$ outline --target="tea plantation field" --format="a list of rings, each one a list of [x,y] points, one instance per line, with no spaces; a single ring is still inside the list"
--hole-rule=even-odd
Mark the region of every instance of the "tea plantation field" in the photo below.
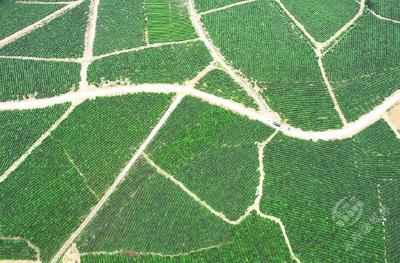
[[[394,0],[308,0],[30,0],[0,0],[0,263],[35,263],[192,262],[215,263],[246,262],[291,263],[365,262],[400,263],[400,145],[400,90],[400,4]]]

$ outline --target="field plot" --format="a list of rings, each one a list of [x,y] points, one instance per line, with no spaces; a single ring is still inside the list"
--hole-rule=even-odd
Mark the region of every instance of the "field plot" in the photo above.
[[[352,121],[371,110],[400,87],[400,64],[398,58],[400,55],[400,25],[379,19],[367,13],[360,20],[351,31],[346,34],[341,41],[324,56],[325,67],[328,77],[331,82],[339,104],[345,116],[348,120]]]
[[[63,6],[61,5],[27,5],[14,3],[14,1],[4,1],[4,0],[0,2],[0,21],[1,25],[0,36],[0,40],[35,22],[50,14]]]
[[[6,169],[12,165],[36,140],[60,117],[67,108],[67,105],[61,105],[40,110],[22,111],[10,111],[0,112],[0,160],[1,158],[0,167],[0,175],[4,173]]]
[[[170,45],[157,48],[146,49],[129,53],[104,58],[95,62],[90,66],[88,77],[90,82],[97,85],[102,84],[107,84],[108,81],[118,82],[127,80],[133,83],[182,83],[187,80],[194,78],[199,72],[211,62],[211,57],[202,43],[198,42],[193,43]]]
[[[242,71],[245,76],[256,82],[261,89],[261,93],[271,108],[279,113],[289,124],[309,130],[314,130],[332,128],[340,126],[341,124],[319,70],[314,52],[309,44],[281,13],[273,1],[262,0],[205,16],[204,23],[211,37],[230,63]]]
[[[220,220],[191,198],[172,182],[160,174],[143,159],[138,164],[133,167],[126,179],[106,205],[82,234],[78,243],[78,248],[81,254],[99,251],[113,252],[118,251],[127,251],[147,253],[177,254],[225,243],[233,240],[227,223]]]
[[[396,0],[371,0],[369,1],[368,2],[368,7],[380,15],[391,19],[400,20],[400,6],[398,1]]]
[[[50,23],[43,26],[10,44],[0,49],[0,55],[44,57],[81,57],[83,53],[84,41],[88,10],[88,1],[84,1],[82,4],[59,17]]]
[[[249,107],[257,108],[257,106],[251,97],[250,98],[243,88],[238,84],[226,73],[222,70],[218,69],[215,69],[202,78],[196,85],[196,88],[205,92],[213,94],[217,96],[226,98],[243,104]]]
[[[142,46],[146,44],[144,31],[145,25],[144,0],[140,1],[130,1],[108,0],[106,1],[100,1],[94,48],[94,54],[101,54],[113,51]]]
[[[265,149],[266,182],[264,186],[265,195],[262,204],[262,209],[265,213],[277,216],[283,221],[289,238],[296,249],[296,253],[303,262],[335,262],[338,257],[345,262],[356,262],[361,260],[367,262],[383,262],[386,245],[384,241],[385,234],[382,224],[381,198],[378,189],[379,185],[383,178],[384,173],[377,168],[377,159],[385,159],[393,154],[391,149],[397,148],[397,160],[400,147],[400,142],[382,121],[374,126],[369,128],[354,139],[337,142],[325,142],[315,143],[295,140],[282,136],[276,137]],[[334,212],[340,202],[350,202],[351,198],[360,201],[362,208],[351,219],[360,217],[357,222],[346,221],[341,225]],[[387,176],[394,180],[400,176],[400,169],[396,169],[394,173]],[[399,198],[394,192],[386,192],[390,198]],[[373,226],[365,233],[364,227],[369,224]],[[386,161],[386,165],[394,165],[394,159],[391,163]],[[370,147],[366,142],[374,144]],[[385,168],[381,164],[380,169]],[[287,155],[291,156],[288,160]]]
[[[76,63],[62,62],[52,62],[34,61],[11,59],[4,59],[0,58],[0,101],[19,100],[30,97],[43,98],[66,93],[72,90],[75,90],[79,83],[80,79],[79,77],[80,65]]]
[[[264,141],[268,136],[272,134],[272,130],[260,124],[235,115],[222,109],[206,105],[195,99],[185,98],[180,107],[171,117],[150,146],[147,153],[154,162],[177,179],[185,184],[188,188],[218,211],[223,212],[229,219],[234,220],[241,216],[247,208],[253,201],[259,177],[258,166],[258,151],[256,143]]]
[[[326,40],[338,31],[343,26],[357,14],[360,5],[355,1],[351,0],[336,1],[326,0],[317,0],[305,1],[300,4],[295,0],[282,0],[282,2],[291,13],[296,17],[299,22],[303,24],[309,33],[318,41],[322,42]]]
[[[195,30],[192,26],[187,12],[186,1],[182,0],[145,0],[145,5],[147,20],[147,26],[149,42],[154,43],[177,41],[196,38]]]
[[[215,247],[210,247],[200,251],[196,251],[180,255],[165,256],[149,255],[145,253],[135,252],[117,253],[113,255],[98,255],[88,254],[81,257],[81,262],[133,262],[219,262],[269,262],[273,263],[292,262],[282,235],[278,226],[270,221],[266,221],[254,215],[248,218],[240,225],[230,227],[232,241],[220,244]]]

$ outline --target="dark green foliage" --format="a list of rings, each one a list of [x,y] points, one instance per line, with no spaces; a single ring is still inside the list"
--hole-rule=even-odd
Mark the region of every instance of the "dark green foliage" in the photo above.
[[[203,44],[199,42],[154,48],[108,57],[93,63],[89,70],[89,81],[97,85],[104,81],[114,81],[127,79],[135,83],[181,83],[194,77],[205,67],[211,62],[211,57]]]
[[[33,143],[60,117],[67,108],[67,105],[60,105],[58,106],[50,107],[45,109],[41,109],[21,111],[4,111],[0,112],[0,175],[12,165],[26,150],[30,148]]]
[[[0,236],[0,260],[32,260],[36,259],[36,253],[33,249],[28,246],[27,242],[22,240],[3,239],[2,240]]]
[[[25,98],[33,95],[38,98],[48,97],[62,94],[74,89],[78,86],[80,79],[79,70],[80,72],[80,65],[76,63],[55,62],[30,61],[26,60],[0,59],[0,101],[16,100]]]
[[[259,123],[234,114],[223,109],[208,105],[192,98],[185,98],[177,110],[172,115],[148,149],[149,156],[162,168],[181,181],[191,190],[216,210],[222,212],[229,218],[233,220],[242,215],[247,207],[253,202],[259,177],[258,166],[258,151],[256,143],[263,141],[272,134],[272,129]]]
[[[396,0],[367,0],[366,2],[367,6],[380,15],[388,18],[396,20],[400,20],[400,6],[398,1]]]

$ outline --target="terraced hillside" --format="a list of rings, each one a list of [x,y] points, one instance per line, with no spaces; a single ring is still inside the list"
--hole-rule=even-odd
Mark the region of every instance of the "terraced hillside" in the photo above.
[[[0,0],[0,262],[298,262],[400,262],[400,59],[400,5],[391,0],[316,0],[304,1],[282,0],[30,0]]]

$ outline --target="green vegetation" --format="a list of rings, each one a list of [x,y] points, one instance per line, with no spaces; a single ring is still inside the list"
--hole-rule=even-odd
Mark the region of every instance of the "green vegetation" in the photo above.
[[[196,10],[199,12],[207,11],[208,10],[221,7],[238,2],[242,1],[240,0],[195,0]]]
[[[263,141],[273,133],[271,129],[259,123],[217,107],[205,104],[193,98],[185,98],[178,109],[174,112],[164,127],[147,150],[150,157],[157,164],[187,186],[193,192],[216,210],[224,213],[228,218],[233,220],[241,216],[254,199],[259,177],[258,166],[258,149],[256,143]]]
[[[98,12],[98,17],[94,49],[94,54],[101,54],[118,50],[136,47],[145,45],[145,38],[144,33],[145,25],[144,0],[140,1],[133,1],[108,0],[104,1],[100,1]]]
[[[400,65],[398,57],[400,56],[400,26],[390,22],[379,20],[367,12],[349,33],[345,35],[340,42],[325,55],[325,67],[328,77],[332,83],[338,102],[345,116],[349,121],[353,121],[362,115],[368,112],[381,103],[388,96],[398,89],[400,85],[398,81],[400,78]]]
[[[261,89],[261,93],[271,108],[279,113],[290,124],[308,130],[322,130],[341,126],[340,120],[322,78],[313,49],[300,33],[287,20],[273,1],[267,0],[261,0],[206,16],[204,22],[214,42],[232,65],[243,72],[245,76],[256,82]]]
[[[187,12],[186,2],[182,0],[144,0],[147,18],[147,26],[149,37],[149,43],[156,43],[173,41],[177,41],[196,38],[197,37],[193,28]]]
[[[52,138],[58,142],[68,154],[85,177],[88,185],[100,196],[102,195],[126,164],[136,150],[148,135],[168,106],[171,98],[169,95],[137,94],[139,95],[108,98],[99,98],[93,101],[90,101],[78,107],[62,124],[52,135]]]
[[[155,255],[140,255],[140,252],[130,254],[129,251],[123,254],[109,255],[86,255],[81,258],[82,263],[91,262],[155,262],[159,263],[164,262],[231,262],[269,262],[273,263],[292,262],[289,252],[280,229],[278,225],[254,215],[246,219],[239,225],[231,227],[233,241],[217,244],[219,246],[195,252],[188,255],[184,255],[169,257],[162,257]]]
[[[11,175],[5,181],[0,184],[0,231],[0,236],[20,236],[29,240],[41,250],[41,259],[48,262],[50,257],[54,254],[73,231],[78,227],[84,216],[95,203],[96,199],[88,190],[82,177],[70,162],[62,149],[54,140],[48,139]]]
[[[58,5],[31,5],[17,4],[12,1],[0,1],[0,25],[1,23],[0,39],[4,38],[39,20],[53,12],[62,7]]]
[[[324,142],[313,142],[301,141],[280,135],[267,145],[265,152],[265,164],[267,168],[262,205],[262,210],[267,213],[278,217],[284,222],[290,241],[300,259],[305,262],[335,262],[338,257],[343,262],[382,262],[384,250],[383,231],[381,219],[372,224],[372,228],[363,234],[364,229],[380,211],[380,206],[377,188],[382,179],[385,156],[390,156],[389,148],[400,150],[400,142],[383,122],[379,122],[351,140]],[[352,196],[363,203],[362,213],[360,218],[354,225],[342,227],[338,225],[333,215],[336,204],[345,197],[348,201]],[[394,192],[386,192],[393,198],[397,198]],[[394,160],[386,163],[386,165],[394,165]],[[353,249],[347,250],[349,244]],[[397,179],[400,170],[397,169]],[[354,238],[361,235],[361,238]]]
[[[0,55],[17,55],[26,56],[49,57],[81,57],[83,53],[85,32],[87,23],[88,5],[88,1],[85,2],[49,23],[25,36],[6,46],[0,50]]]
[[[80,65],[76,63],[31,61],[8,59],[0,59],[0,101],[17,100],[32,96],[38,98],[49,97],[65,93],[76,88],[78,86],[80,79],[79,70],[80,72]]]
[[[227,224],[212,214],[208,210],[197,203],[177,186],[160,174],[144,160],[140,160],[131,170],[123,183],[82,234],[78,243],[80,253],[95,251],[135,251],[143,253],[152,252],[167,254],[176,254],[211,246],[221,243],[230,242],[232,238]]]
[[[88,76],[89,81],[97,85],[106,81],[114,81],[127,79],[134,83],[180,83],[193,78],[205,67],[211,62],[211,57],[202,43],[198,42],[166,46],[158,48],[145,49],[137,52],[133,52],[105,58],[94,62],[90,67]]]
[[[61,105],[57,106],[51,107],[45,109],[41,109],[22,111],[4,111],[0,112],[0,160],[1,158],[0,167],[0,175],[4,173],[38,138],[58,119],[67,108],[67,105]]]
[[[302,1],[300,5],[297,0],[282,0],[283,3],[292,15],[296,17],[299,22],[303,24],[309,33],[318,41],[322,42],[328,39],[333,35],[350,20],[356,15],[359,9],[359,5],[356,1],[350,0],[341,1],[323,0],[314,0]]]
[[[205,92],[210,93],[216,96],[227,98],[243,104],[248,107],[257,108],[257,106],[251,97],[249,97],[245,90],[238,84],[226,73],[222,70],[218,69],[215,69],[202,78],[196,85],[195,88]]]
[[[33,249],[29,247],[26,241],[21,240],[5,239],[1,239],[1,236],[0,238],[0,260],[32,260],[36,259],[36,253]]]
[[[399,20],[400,20],[400,9],[399,2],[396,0],[367,0],[367,6],[371,9],[379,14],[379,15],[387,17],[392,19]]]

